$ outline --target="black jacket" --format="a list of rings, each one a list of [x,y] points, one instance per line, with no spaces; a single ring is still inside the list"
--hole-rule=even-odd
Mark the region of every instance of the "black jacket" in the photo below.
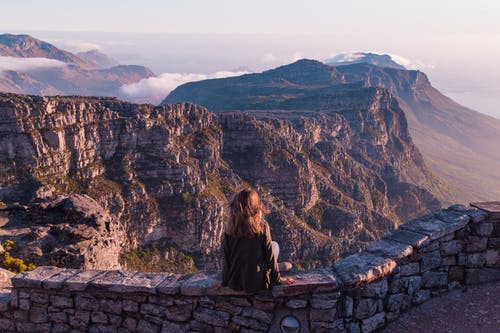
[[[250,238],[238,238],[224,234],[222,243],[224,256],[222,286],[228,286],[234,290],[241,291],[248,293],[254,293],[269,288],[274,285],[279,284],[280,276],[276,259],[272,249],[271,238],[269,226],[264,220],[264,233]]]

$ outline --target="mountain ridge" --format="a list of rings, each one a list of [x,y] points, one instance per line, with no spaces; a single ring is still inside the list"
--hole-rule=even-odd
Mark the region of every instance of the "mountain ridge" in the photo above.
[[[305,94],[315,90],[319,96],[338,86],[383,87],[396,97],[407,118],[411,135],[436,174],[444,178],[449,184],[438,184],[433,191],[446,203],[494,199],[500,195],[497,184],[500,184],[500,174],[495,170],[500,170],[498,147],[494,138],[500,135],[500,121],[461,106],[444,96],[432,86],[427,76],[422,71],[385,68],[363,63],[333,67],[314,60],[300,60],[292,64],[280,66],[278,71],[269,70],[260,74],[207,81],[201,81],[180,86],[171,92],[162,103],[170,103],[182,100],[188,100],[205,106],[214,111],[266,109],[272,108],[274,103],[281,103],[287,99],[293,104],[293,100],[288,98],[288,94]],[[328,85],[324,79],[307,86],[281,84],[280,72],[286,71],[289,67],[293,73],[304,72],[305,77],[310,67],[317,71],[323,71],[323,75],[334,77]],[[322,109],[322,103],[311,100],[317,110]]]

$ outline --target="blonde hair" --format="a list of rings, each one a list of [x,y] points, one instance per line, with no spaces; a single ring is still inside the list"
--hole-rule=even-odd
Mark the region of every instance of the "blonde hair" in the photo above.
[[[262,221],[262,216],[265,212],[258,194],[254,189],[244,189],[235,195],[230,205],[230,214],[229,219],[226,225],[226,234],[231,236],[249,238],[264,233],[264,227]]]

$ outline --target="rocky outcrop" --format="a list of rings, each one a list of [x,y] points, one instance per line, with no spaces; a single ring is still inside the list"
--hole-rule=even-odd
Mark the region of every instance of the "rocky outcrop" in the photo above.
[[[76,194],[68,197],[59,196],[52,199],[39,200],[27,206],[15,205],[0,207],[0,222],[2,226],[0,233],[0,240],[4,241],[9,239],[14,241],[14,246],[13,256],[22,258],[29,262],[33,262],[39,265],[52,265],[71,268],[100,269],[115,269],[121,267],[119,263],[119,255],[127,238],[123,227],[119,221],[108,213],[93,199],[85,195]]]
[[[50,203],[59,195],[72,198],[71,194],[84,194],[94,199],[127,235],[119,244],[125,250],[154,245],[166,251],[172,248],[194,257],[199,267],[217,267],[221,235],[227,211],[226,207],[234,192],[243,186],[251,185],[260,192],[270,212],[267,217],[274,238],[282,244],[283,258],[292,260],[300,267],[323,266],[347,252],[354,252],[367,242],[378,238],[403,220],[437,207],[440,203],[419,185],[432,179],[418,152],[409,139],[403,114],[389,94],[381,89],[352,87],[323,96],[326,109],[320,112],[287,110],[279,111],[214,114],[199,106],[187,103],[158,106],[129,104],[115,99],[67,97],[46,98],[5,94],[0,96],[0,111],[4,117],[0,121],[0,200],[10,203],[17,201],[36,208],[39,200]],[[297,103],[305,103],[313,96],[298,96]]]

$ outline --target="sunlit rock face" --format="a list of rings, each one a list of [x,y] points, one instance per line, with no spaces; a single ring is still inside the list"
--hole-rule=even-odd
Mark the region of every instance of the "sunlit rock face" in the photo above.
[[[393,97],[383,89],[354,87],[328,92],[316,96],[302,95],[264,111],[212,113],[200,106],[189,103],[157,106],[132,104],[108,98],[58,97],[47,98],[0,93],[0,199],[10,206],[16,201],[22,204],[17,241],[28,245],[24,254],[37,263],[62,265],[62,258],[51,256],[55,248],[76,253],[69,267],[107,268],[120,266],[118,258],[121,251],[155,244],[174,248],[193,257],[200,268],[218,267],[220,243],[229,201],[237,190],[251,185],[259,191],[269,212],[266,219],[270,223],[273,237],[282,244],[282,257],[296,262],[298,267],[311,267],[329,263],[345,253],[355,251],[368,241],[376,239],[404,220],[438,207],[440,203],[423,187],[433,179],[409,136],[404,115]],[[64,219],[57,223],[52,216],[62,202],[72,202]],[[8,208],[1,213],[4,224],[12,223],[17,210]],[[79,218],[90,206],[95,212],[90,219]],[[319,110],[308,108],[312,99],[325,107]],[[63,242],[53,230],[62,230],[69,240]],[[83,246],[87,241],[96,243],[91,250]],[[300,106],[301,110],[286,108],[286,103]],[[53,238],[53,248],[42,246]],[[3,240],[15,235],[2,234]]]

